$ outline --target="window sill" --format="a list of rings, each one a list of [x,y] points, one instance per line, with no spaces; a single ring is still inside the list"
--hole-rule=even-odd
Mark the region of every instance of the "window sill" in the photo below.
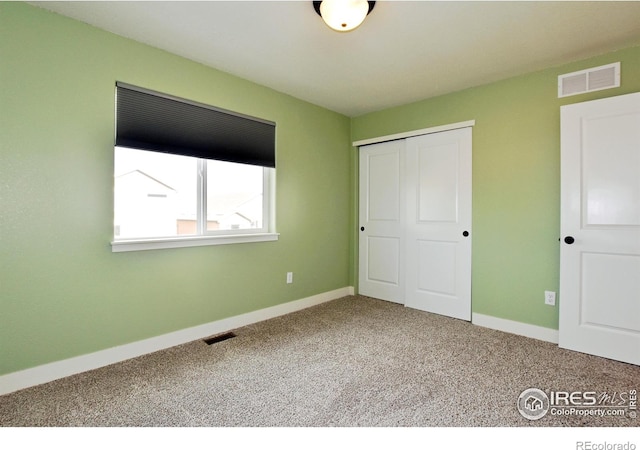
[[[135,239],[115,241],[111,241],[112,252],[123,252],[149,250],[203,246],[257,242],[277,241],[279,237],[279,233],[259,233],[254,234],[219,235],[215,236],[195,236],[174,238],[140,239]]]

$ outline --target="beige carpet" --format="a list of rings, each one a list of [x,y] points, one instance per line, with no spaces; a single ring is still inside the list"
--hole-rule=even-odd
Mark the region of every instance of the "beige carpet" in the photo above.
[[[568,416],[547,415],[533,422],[521,416],[516,406],[520,393],[529,387],[546,391],[592,391],[609,395],[640,388],[640,367],[560,349],[552,344],[478,327],[465,322],[355,295],[233,331],[237,337],[211,345],[198,341],[0,397],[0,425],[5,427],[42,426],[228,427],[233,426],[266,427],[404,427],[603,426],[614,427],[639,426],[639,419],[624,417]]]

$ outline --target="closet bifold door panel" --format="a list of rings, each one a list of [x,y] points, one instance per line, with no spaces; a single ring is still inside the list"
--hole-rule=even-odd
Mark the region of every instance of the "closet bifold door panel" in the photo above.
[[[465,320],[471,320],[471,127],[360,147],[360,294],[398,302],[410,307]],[[378,223],[371,223],[374,216]]]
[[[410,307],[469,321],[471,317],[471,128],[425,135],[408,139],[406,145],[406,168],[405,187],[406,191],[405,240],[405,305]]]
[[[360,183],[359,228],[359,294],[399,303],[404,303],[403,282],[402,278],[404,262],[402,232],[402,222],[403,210],[401,198],[402,190],[401,184],[404,161],[404,140],[399,140],[360,147]]]

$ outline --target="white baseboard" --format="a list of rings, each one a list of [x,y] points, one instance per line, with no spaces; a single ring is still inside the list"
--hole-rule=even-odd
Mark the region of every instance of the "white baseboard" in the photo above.
[[[354,287],[346,287],[336,290],[236,316],[181,330],[174,332],[108,349],[39,366],[0,376],[0,395],[16,391],[108,365],[200,339],[241,327],[280,316],[333,300],[354,294]]]
[[[496,330],[510,333],[549,342],[557,344],[559,334],[558,330],[548,328],[505,319],[480,314],[472,313],[472,324]]]

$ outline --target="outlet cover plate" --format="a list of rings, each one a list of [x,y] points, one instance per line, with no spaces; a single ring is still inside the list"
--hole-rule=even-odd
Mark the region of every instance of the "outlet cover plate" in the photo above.
[[[546,305],[555,306],[556,300],[556,293],[553,291],[545,291],[545,303]]]

